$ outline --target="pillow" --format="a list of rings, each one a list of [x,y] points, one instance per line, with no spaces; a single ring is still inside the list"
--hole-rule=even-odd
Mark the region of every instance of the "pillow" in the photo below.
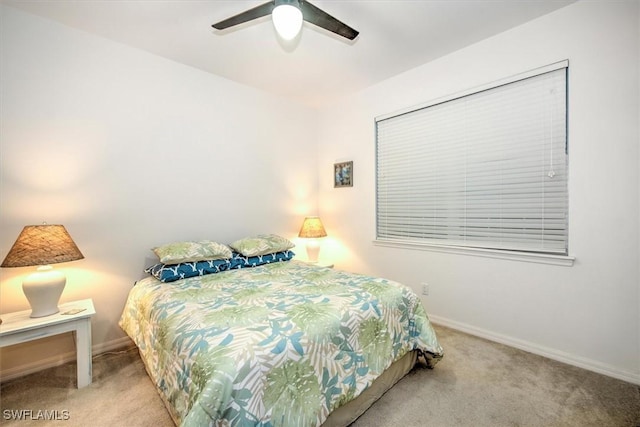
[[[152,249],[162,264],[178,264],[180,263],[231,258],[232,254],[231,249],[227,246],[216,242],[204,240],[197,242],[176,242],[163,245]]]
[[[247,257],[239,253],[234,252],[230,262],[229,269],[236,269],[248,267],[253,267],[265,264],[288,261],[294,257],[295,253],[289,250],[269,254]]]
[[[162,282],[171,282],[189,277],[202,276],[221,272],[229,269],[231,263],[229,259],[219,259],[217,260],[209,260],[203,261],[182,263],[170,265],[159,263],[145,269],[145,272],[150,273]]]
[[[285,251],[296,246],[286,238],[273,234],[267,235],[260,235],[253,237],[241,239],[230,244],[231,248],[243,255],[249,257],[270,254]]]

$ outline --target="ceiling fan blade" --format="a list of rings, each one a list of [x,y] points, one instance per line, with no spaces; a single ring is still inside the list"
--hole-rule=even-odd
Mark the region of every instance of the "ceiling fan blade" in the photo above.
[[[221,30],[237,25],[271,14],[275,6],[273,0],[243,12],[219,22],[212,25],[212,27],[216,29]]]
[[[355,39],[358,36],[359,32],[318,8],[307,1],[300,0],[300,8],[303,14],[303,19],[308,22],[351,40]]]

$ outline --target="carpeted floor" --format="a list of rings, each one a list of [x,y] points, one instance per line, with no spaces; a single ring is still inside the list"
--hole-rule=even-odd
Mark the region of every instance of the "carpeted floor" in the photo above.
[[[563,426],[633,427],[640,426],[640,387],[436,325],[437,332],[446,356],[433,370],[418,366],[389,391],[354,423],[352,427],[471,426]],[[78,426],[115,427],[174,426],[148,377],[136,350],[132,350],[94,357],[92,386],[79,390],[75,389],[75,364],[71,363],[1,384],[0,389],[0,424],[8,426]],[[58,421],[28,420],[11,420],[12,411],[31,410],[34,419],[39,411],[55,411]]]

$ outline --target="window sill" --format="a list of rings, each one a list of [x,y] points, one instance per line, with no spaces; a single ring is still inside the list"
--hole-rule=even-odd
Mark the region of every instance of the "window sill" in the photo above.
[[[509,251],[501,250],[477,248],[462,247],[432,244],[426,243],[417,243],[388,240],[373,240],[374,246],[393,247],[407,249],[422,250],[483,257],[502,259],[525,262],[530,262],[570,267],[574,265],[575,257],[571,256]]]

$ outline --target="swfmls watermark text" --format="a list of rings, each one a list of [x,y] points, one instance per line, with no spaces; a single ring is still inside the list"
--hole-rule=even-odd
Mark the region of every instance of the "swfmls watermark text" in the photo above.
[[[65,421],[70,419],[70,411],[66,410],[43,410],[21,409],[4,409],[2,412],[2,417],[4,420],[21,421]]]

